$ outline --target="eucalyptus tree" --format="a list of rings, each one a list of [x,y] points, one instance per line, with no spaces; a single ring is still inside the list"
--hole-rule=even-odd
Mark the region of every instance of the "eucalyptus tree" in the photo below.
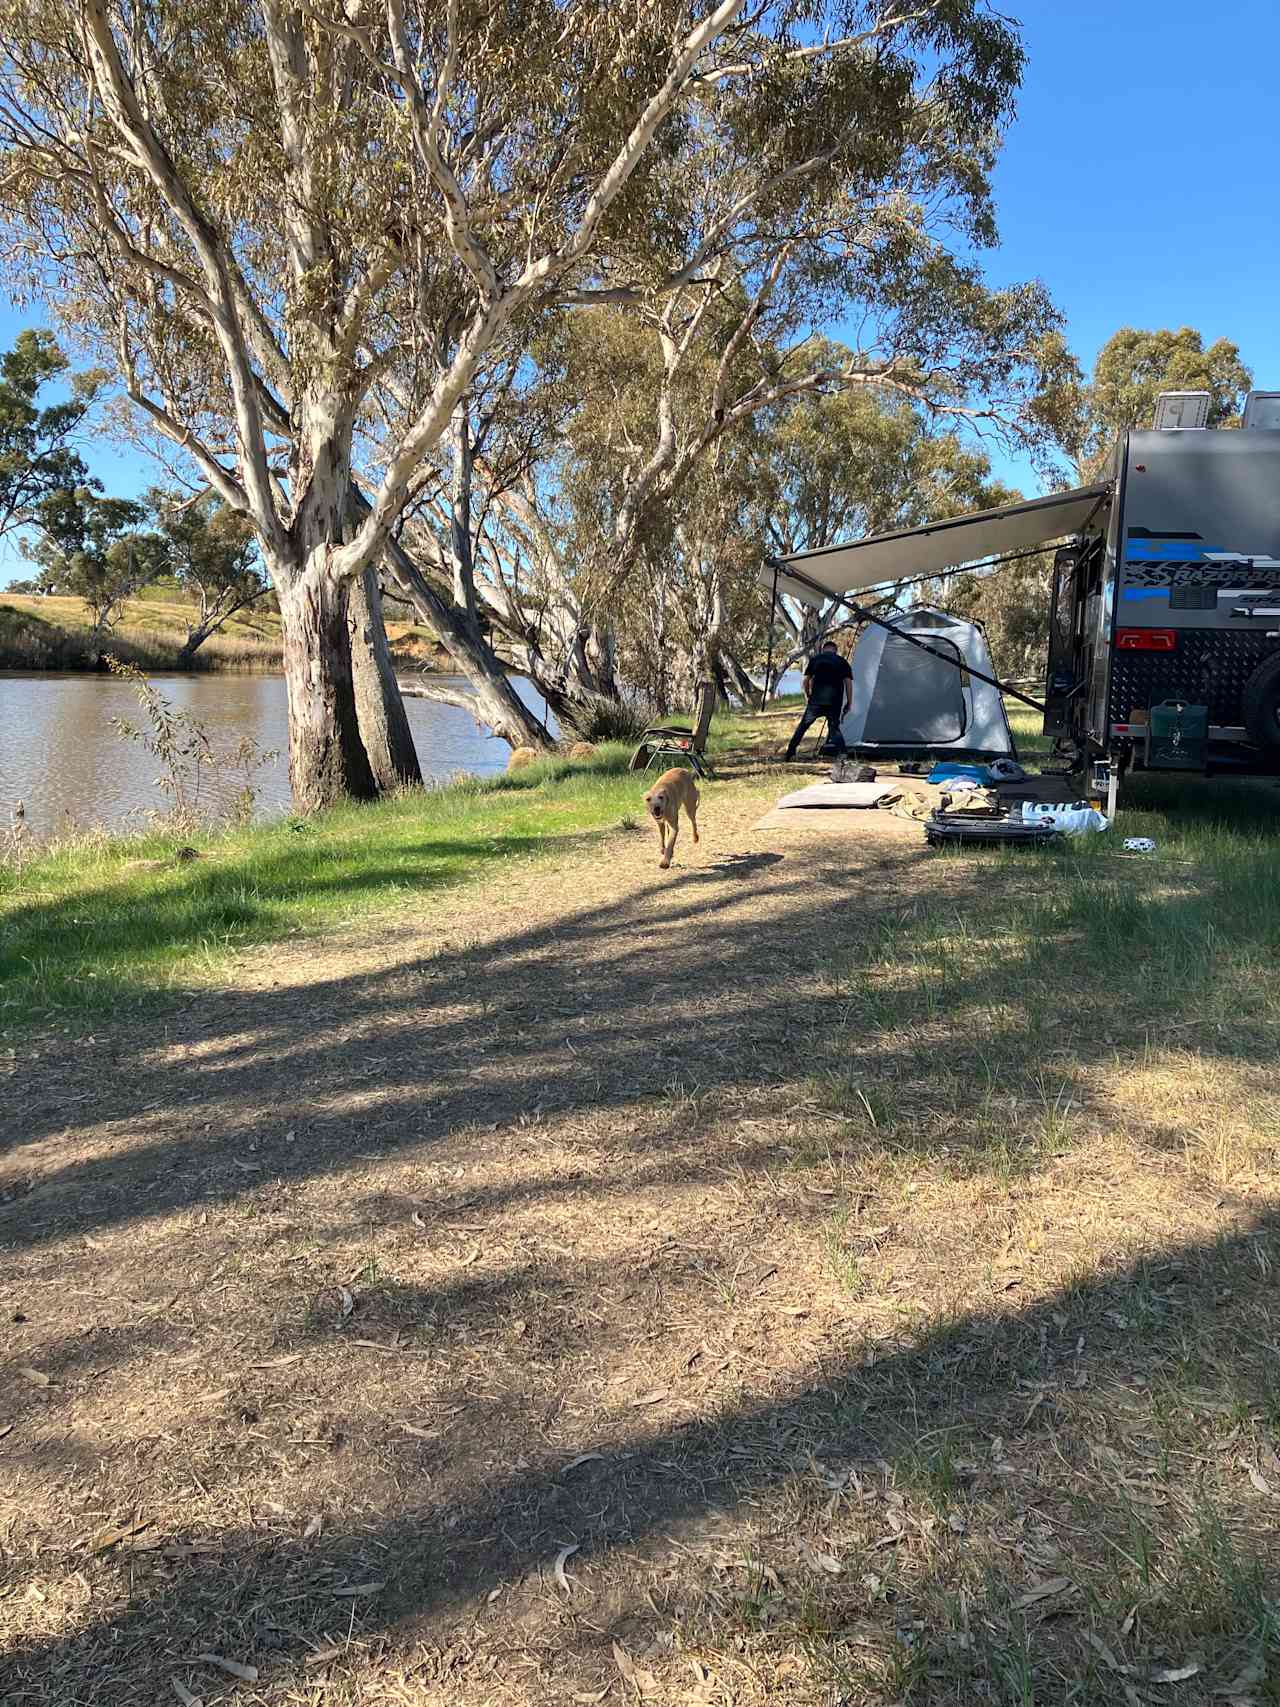
[[[58,487],[46,494],[35,511],[32,540],[22,539],[22,552],[40,566],[36,586],[42,592],[77,598],[85,604],[90,621],[90,650],[96,661],[103,636],[121,615],[126,602],[167,569],[166,543],[160,534],[143,526],[148,518],[147,506],[132,500],[103,497],[86,485],[72,489]]]
[[[73,372],[67,382],[68,396],[59,401],[41,404],[40,393],[63,380],[70,370],[67,359],[48,330],[25,328],[0,358],[0,535],[8,535],[29,527],[37,518],[42,502],[54,493],[70,493],[89,484],[88,470],[76,447],[76,438],[99,391],[101,374]]]
[[[1201,332],[1191,327],[1146,331],[1123,326],[1100,349],[1089,385],[1080,388],[1075,442],[1081,473],[1087,478],[1101,473],[1119,435],[1133,428],[1151,426],[1156,398],[1162,390],[1209,392],[1208,427],[1232,426],[1238,419],[1253,379],[1235,343],[1220,337],[1206,348]]]
[[[778,422],[805,398],[870,391],[913,406],[922,421],[960,422],[1038,450],[1046,436],[1046,418],[1078,376],[1056,313],[1038,284],[993,288],[956,250],[992,242],[995,229],[986,178],[1002,108],[992,98],[974,105],[971,84],[879,42],[876,52],[810,65],[803,126],[782,117],[761,135],[693,122],[682,146],[654,165],[669,216],[631,242],[602,252],[594,282],[562,295],[567,308],[531,347],[574,402],[551,460],[493,492],[490,558],[481,597],[505,641],[560,713],[616,685],[616,615],[625,584],[651,552],[665,510],[727,439],[763,419]],[[856,343],[834,344],[822,329],[842,316],[860,333]],[[660,590],[668,578],[657,568],[640,577]]]
[[[217,497],[251,518],[281,602],[289,699],[291,777],[299,805],[313,806],[376,786],[359,727],[349,626],[349,588],[381,560],[422,468],[489,347],[593,253],[646,154],[743,8],[732,0],[709,9],[656,4],[627,17],[601,4],[564,13],[551,3],[503,8],[390,4],[385,9],[262,3],[9,0],[2,8],[10,255],[65,289],[66,315],[112,350],[134,405],[190,458]],[[353,507],[352,438],[380,373],[398,364],[407,345],[412,367],[403,405],[388,425],[376,480],[358,514]],[[757,66],[773,42],[737,30],[734,48]],[[630,199],[633,218],[643,209],[642,185]]]
[[[188,668],[201,646],[233,617],[262,599],[269,589],[257,549],[256,537],[249,519],[208,494],[192,499],[156,488],[146,496],[165,549],[165,572],[172,575],[195,608],[177,662],[179,668]]]
[[[1015,494],[992,478],[989,458],[981,443],[964,437],[905,399],[854,391],[831,396],[807,398],[776,425],[758,493],[760,531],[771,557],[815,549],[841,541],[904,528],[1012,500]],[[837,600],[817,608],[795,605],[781,597],[772,613],[782,641],[775,654],[775,675],[780,675],[829,627],[843,620]]]
[[[709,270],[745,229],[790,215],[787,186],[843,172],[843,150],[895,153],[906,113],[919,134],[933,126],[980,205],[993,136],[1008,113],[1022,60],[1015,33],[979,0],[786,0],[775,6],[649,0],[639,8],[523,0],[509,6],[386,0],[0,0],[3,199],[10,267],[45,289],[66,320],[116,365],[135,408],[188,459],[214,494],[252,520],[283,614],[293,792],[303,808],[373,791],[397,755],[368,750],[393,738],[388,718],[362,721],[356,676],[373,680],[365,706],[396,698],[375,623],[351,622],[351,598],[376,603],[375,570],[414,580],[397,531],[484,360],[503,340],[528,341],[539,317],[559,304],[716,286]],[[704,217],[675,200],[664,163],[719,140],[769,166],[741,196]],[[907,198],[901,207],[899,249],[917,246],[922,228]],[[378,440],[358,483],[353,452],[359,428]],[[888,233],[868,265],[883,266]]]

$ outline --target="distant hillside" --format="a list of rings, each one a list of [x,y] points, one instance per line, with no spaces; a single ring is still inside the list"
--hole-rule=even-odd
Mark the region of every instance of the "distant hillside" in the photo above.
[[[86,606],[78,599],[0,593],[0,670],[78,670],[92,667]],[[128,601],[122,619],[111,632],[105,650],[142,669],[158,671],[173,670],[186,637],[190,608],[182,602],[153,596]],[[279,615],[272,610],[251,608],[232,619],[197,651],[191,667],[201,671],[280,671],[282,664]],[[405,673],[426,666],[447,667],[447,659],[431,631],[409,623],[387,621],[396,667]]]

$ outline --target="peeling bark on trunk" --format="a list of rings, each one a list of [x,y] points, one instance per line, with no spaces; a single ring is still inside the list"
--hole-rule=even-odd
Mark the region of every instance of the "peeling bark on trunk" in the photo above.
[[[375,782],[380,792],[391,792],[400,787],[421,785],[420,765],[391,656],[382,610],[381,594],[375,571],[367,570],[351,584],[348,613],[352,669],[358,729]]]
[[[350,798],[372,798],[378,790],[360,734],[351,665],[351,646],[348,625],[349,586],[330,575],[325,566],[326,551],[318,551],[304,570],[284,586],[279,575],[284,658],[289,711],[289,768],[294,801],[299,812],[320,810]]]

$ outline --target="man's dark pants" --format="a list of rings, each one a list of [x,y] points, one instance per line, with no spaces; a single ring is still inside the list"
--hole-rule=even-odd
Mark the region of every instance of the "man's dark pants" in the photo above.
[[[792,736],[786,752],[787,759],[794,758],[800,741],[814,722],[826,718],[828,726],[827,743],[842,749],[845,745],[840,730],[843,709],[841,700],[830,703],[810,699]]]

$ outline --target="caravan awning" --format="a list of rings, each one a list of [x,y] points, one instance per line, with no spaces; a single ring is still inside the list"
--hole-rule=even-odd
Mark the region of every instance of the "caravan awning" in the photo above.
[[[827,596],[848,593],[948,569],[1039,545],[1086,528],[1111,494],[1111,483],[1100,483],[893,533],[778,558],[777,591],[816,606]],[[769,560],[760,574],[761,583],[772,589],[775,565]],[[786,572],[792,566],[801,579]]]

